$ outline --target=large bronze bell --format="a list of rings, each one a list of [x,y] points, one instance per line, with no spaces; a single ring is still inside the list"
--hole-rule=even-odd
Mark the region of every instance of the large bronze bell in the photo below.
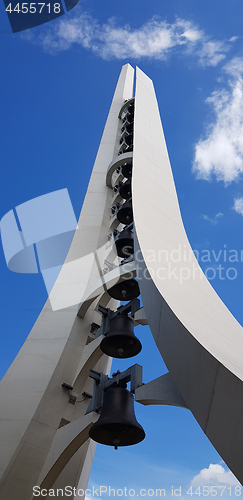
[[[133,214],[132,205],[132,201],[130,200],[128,200],[121,206],[117,213],[117,218],[122,224],[126,224],[126,225],[130,224],[133,220]]]
[[[138,282],[134,279],[129,279],[125,280],[126,279],[123,280],[107,290],[109,295],[113,298],[117,300],[125,301],[129,301],[139,296],[140,292]]]
[[[134,331],[133,320],[125,314],[119,314],[110,319],[110,329],[105,336],[101,342],[100,347],[103,352],[109,356],[116,358],[127,358],[132,357],[138,354],[141,350],[142,346],[138,338],[134,335]]]
[[[118,237],[115,242],[116,249],[117,253],[118,256],[122,258],[127,258],[134,254],[134,235],[131,230],[124,229],[126,230],[121,231]]]
[[[103,406],[100,417],[98,421],[94,423],[89,432],[89,436],[96,442],[110,446],[114,446],[116,450],[120,446],[127,446],[139,443],[145,438],[145,433],[141,425],[137,422],[134,410],[134,399],[132,393],[120,386],[111,386],[104,390]]]
[[[132,176],[132,164],[131,162],[127,162],[122,165],[122,174],[125,178],[130,179]]]
[[[119,193],[122,198],[127,200],[127,199],[131,198],[132,193],[131,190],[131,179],[128,179],[125,183],[121,184],[119,189]]]

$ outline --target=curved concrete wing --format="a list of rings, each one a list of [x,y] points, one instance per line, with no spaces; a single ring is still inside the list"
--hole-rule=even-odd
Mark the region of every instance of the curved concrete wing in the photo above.
[[[109,165],[107,170],[106,179],[106,185],[110,187],[112,187],[112,176],[116,169],[126,162],[132,161],[133,155],[133,153],[131,152],[127,152],[115,157]]]
[[[92,426],[92,424],[96,422],[98,418],[98,413],[93,412],[77,419],[70,423],[70,425],[58,429],[49,452],[45,465],[42,471],[40,480],[39,480],[41,489],[43,488],[50,489],[70,459],[85,442],[89,437],[89,431]]]
[[[137,237],[136,255],[137,271],[144,306],[147,318],[157,345],[169,370],[170,375],[187,405],[214,446],[239,480],[243,482],[242,452],[243,442],[243,330],[218,296],[200,269],[188,241],[182,221],[155,94],[152,81],[137,68],[135,105],[133,168],[133,207],[135,228]]]

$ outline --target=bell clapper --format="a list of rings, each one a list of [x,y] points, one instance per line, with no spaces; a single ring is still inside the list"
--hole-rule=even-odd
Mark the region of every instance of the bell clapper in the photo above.
[[[118,448],[119,443],[120,445],[120,439],[119,438],[115,438],[113,441],[114,447],[116,451]]]

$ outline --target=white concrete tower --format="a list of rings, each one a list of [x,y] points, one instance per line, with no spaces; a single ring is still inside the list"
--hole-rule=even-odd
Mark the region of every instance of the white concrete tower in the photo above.
[[[67,257],[46,304],[24,345],[0,384],[1,418],[0,479],[0,498],[4,500],[32,500],[34,485],[48,489],[76,487],[81,474],[81,488],[86,488],[94,452],[94,444],[88,437],[89,428],[97,419],[97,412],[86,413],[89,400],[87,394],[92,392],[92,381],[88,378],[90,368],[109,374],[109,358],[102,354],[100,347],[103,336],[96,337],[92,332],[101,321],[98,305],[116,310],[118,303],[106,292],[114,285],[137,275],[144,307],[134,314],[135,323],[148,324],[168,369],[168,373],[136,389],[136,400],[143,404],[167,404],[186,407],[191,411],[210,440],[237,478],[243,483],[242,449],[243,444],[243,332],[241,327],[223,304],[201,271],[189,244],[182,221],[152,80],[137,68],[135,97],[133,97],[133,69],[127,64],[122,69],[95,163],[76,232]],[[132,177],[132,200],[128,199],[131,194],[128,180]],[[133,233],[135,242],[135,251],[133,256]]]
[[[109,356],[103,355],[99,345],[103,337],[96,338],[92,330],[101,323],[101,315],[97,310],[99,304],[116,309],[119,303],[108,295],[105,281],[110,282],[109,286],[119,280],[120,275],[126,273],[126,266],[117,266],[121,260],[114,251],[114,242],[110,236],[113,230],[123,227],[115,217],[111,217],[114,193],[112,189],[106,185],[106,177],[108,166],[118,154],[120,147],[121,121],[118,117],[121,108],[126,100],[132,98],[134,71],[129,64],[122,68],[96,159],[76,231],[68,254],[58,278],[40,315],[16,358],[0,383],[0,444],[0,498],[6,500],[30,500],[33,495],[33,486],[37,485],[47,489],[63,488],[67,485],[77,486],[80,476],[82,488],[86,489],[96,444],[88,438],[89,429],[98,416],[95,412],[85,415],[89,399],[83,393],[92,393],[93,382],[89,377],[89,370],[94,368],[105,373],[110,372]],[[129,263],[127,272],[134,268],[134,263]],[[72,386],[72,390],[62,386],[63,383]],[[115,171],[113,178],[119,176]]]

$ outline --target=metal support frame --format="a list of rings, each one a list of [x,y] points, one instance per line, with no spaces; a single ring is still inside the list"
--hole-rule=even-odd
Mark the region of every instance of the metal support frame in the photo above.
[[[97,338],[101,335],[106,335],[110,328],[110,320],[117,316],[121,314],[126,314],[131,313],[132,318],[136,312],[140,309],[140,300],[137,298],[133,298],[130,302],[126,304],[121,306],[115,311],[112,310],[99,305],[98,310],[98,311],[102,313],[102,322],[100,327],[97,331]]]
[[[126,384],[129,382],[131,383],[130,388],[130,392],[134,394],[137,388],[143,385],[142,378],[142,366],[135,364],[123,372],[118,371],[112,375],[112,378],[107,377],[109,376],[94,370],[90,370],[89,376],[94,379],[94,385],[93,396],[91,400],[86,413],[89,413],[93,411],[100,413],[101,409],[103,405],[103,398],[104,390],[109,387],[114,386],[122,386],[126,388]]]
[[[115,242],[119,237],[120,233],[124,231],[125,230],[132,230],[133,228],[133,222],[132,222],[129,224],[124,226],[122,230],[120,231],[119,231],[116,229],[113,230],[113,236]],[[126,201],[128,201],[127,199]]]

